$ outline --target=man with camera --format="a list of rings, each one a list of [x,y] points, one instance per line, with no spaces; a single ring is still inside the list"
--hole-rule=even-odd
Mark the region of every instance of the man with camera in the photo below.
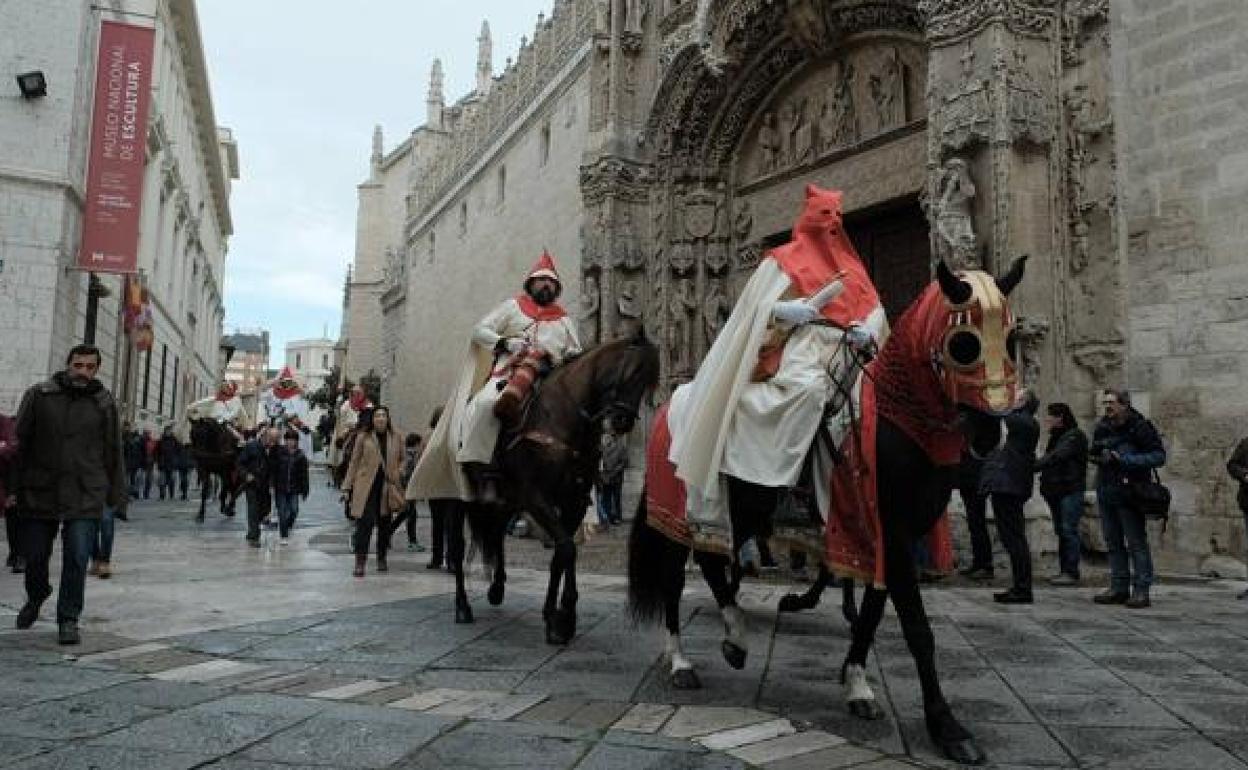
[[[1134,498],[1140,488],[1150,483],[1154,470],[1165,464],[1166,452],[1158,431],[1151,422],[1131,406],[1129,394],[1125,391],[1105,389],[1100,400],[1104,415],[1096,424],[1089,455],[1090,462],[1097,466],[1096,493],[1110,565],[1110,588],[1094,597],[1096,604],[1123,604],[1133,609],[1150,607],[1149,590],[1154,578],[1153,567],[1144,514]]]

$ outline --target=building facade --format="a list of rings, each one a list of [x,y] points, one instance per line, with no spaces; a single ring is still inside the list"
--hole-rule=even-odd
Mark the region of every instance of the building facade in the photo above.
[[[335,362],[335,340],[324,338],[316,338],[290,341],[286,343],[285,354],[285,366],[290,367],[296,379],[303,387],[307,394],[314,393],[324,385],[330,376]]]
[[[249,331],[238,331],[222,338],[221,344],[234,350],[226,368],[224,379],[238,386],[240,395],[247,396],[255,396],[258,391],[258,386],[268,380],[270,349],[268,330],[253,330]]]
[[[186,404],[213,391],[222,369],[219,347],[224,312],[222,282],[228,239],[232,232],[229,202],[231,180],[238,178],[238,154],[233,135],[216,125],[194,0],[108,0],[96,4],[67,0],[36,3],[0,1],[0,75],[9,89],[17,73],[41,69],[49,81],[47,96],[24,100],[14,91],[0,98],[0,338],[0,411],[14,411],[23,389],[62,367],[66,352],[87,334],[89,306],[96,305],[94,337],[104,356],[101,379],[121,399],[127,418],[140,428],[179,424]],[[100,22],[107,19],[155,26],[154,66],[139,242],[139,270],[150,295],[155,339],[150,351],[138,352],[122,333],[120,276],[101,275],[93,292],[87,274],[73,270],[82,227],[84,188]]]
[[[894,318],[930,279],[935,259],[1000,272],[1016,255],[1031,255],[1026,278],[1015,294],[1015,350],[1024,379],[1046,401],[1068,401],[1087,425],[1100,387],[1126,387],[1165,435],[1171,459],[1163,475],[1175,494],[1172,523],[1155,545],[1165,565],[1193,571],[1211,554],[1244,553],[1244,528],[1223,463],[1237,439],[1248,433],[1248,400],[1237,386],[1248,371],[1248,266],[1240,247],[1248,161],[1248,64],[1238,52],[1248,41],[1248,5],[1207,0],[558,0],[502,75],[492,75],[487,34],[478,45],[478,87],[451,107],[443,107],[439,67],[432,74],[427,122],[387,155],[375,139],[371,179],[362,187],[355,273],[363,288],[352,292],[347,360],[382,372],[399,419],[420,422],[446,397],[473,322],[516,288],[537,251],[549,245],[565,275],[565,299],[578,313],[586,342],[608,339],[642,324],[662,345],[664,391],[691,376],[732,307],[735,294],[768,249],[786,241],[806,183],[845,190],[846,225]]]

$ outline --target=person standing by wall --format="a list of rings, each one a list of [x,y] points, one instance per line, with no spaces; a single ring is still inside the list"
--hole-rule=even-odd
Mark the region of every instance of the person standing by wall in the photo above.
[[[377,530],[377,570],[382,573],[388,570],[387,560],[389,520],[406,502],[399,484],[403,451],[398,435],[391,424],[389,409],[380,405],[372,411],[370,420],[364,420],[367,412],[361,413],[360,425],[362,430],[355,442],[342,489],[349,498],[349,514],[356,523],[353,547],[355,558],[354,577],[363,577],[373,530]]]
[[[262,428],[257,436],[246,443],[237,460],[237,466],[242,479],[247,503],[247,530],[245,538],[248,545],[255,548],[260,548],[260,523],[270,514],[272,502],[270,491],[271,465],[271,451],[277,442],[278,430],[274,428]]]
[[[453,499],[430,499],[429,504],[431,527],[431,550],[430,561],[426,564],[426,568],[432,570],[441,569],[448,560],[447,555],[447,548],[446,527],[453,514],[458,501]],[[431,414],[429,426],[431,435],[436,428],[443,413],[443,406],[437,406]]]
[[[128,428],[123,437],[124,456],[129,487],[130,499],[140,499],[143,480],[144,458],[145,454],[143,438],[138,432]]]
[[[299,446],[299,435],[294,429],[288,429],[284,435],[284,446],[273,450],[272,471],[272,482],[275,505],[278,514],[280,543],[287,546],[289,539],[289,535],[299,511],[299,498],[306,500],[310,490],[309,477],[309,462]]]
[[[15,419],[0,413],[0,516],[4,516],[8,554],[6,560],[6,565],[15,573],[23,573],[25,566],[25,559],[22,555],[18,540],[18,523],[14,492],[16,488],[16,459],[19,446],[17,440]]]
[[[1244,517],[1246,548],[1248,548],[1248,438],[1244,438],[1239,442],[1227,464],[1227,471],[1239,484],[1237,496],[1237,503]],[[1238,595],[1239,600],[1248,600],[1248,589]],[[1248,552],[1245,557],[1248,563]]]
[[[1108,389],[1102,392],[1101,403],[1104,415],[1095,428],[1088,460],[1097,465],[1096,490],[1104,537],[1109,555],[1111,582],[1108,589],[1093,598],[1097,604],[1123,604],[1132,609],[1151,607],[1150,588],[1155,576],[1144,515],[1131,501],[1131,485],[1148,482],[1152,472],[1166,462],[1166,451],[1159,433],[1151,422],[1131,406],[1129,393]]]
[[[19,446],[18,502],[21,510],[20,534],[27,563],[25,577],[26,601],[17,616],[16,627],[29,629],[37,619],[42,604],[51,594],[49,563],[58,530],[62,538],[63,557],[57,606],[58,643],[78,644],[81,640],[78,622],[83,606],[87,565],[104,507],[109,506],[124,513],[128,501],[118,408],[112,396],[96,378],[102,359],[97,347],[81,344],[70,351],[63,371],[25,391],[19,410],[16,429]]]
[[[175,475],[177,471],[178,459],[181,448],[180,443],[174,435],[172,426],[166,426],[159,441],[157,452],[157,466],[160,472],[159,481],[159,500],[165,500],[167,494],[169,499],[173,501],[175,492]]]
[[[622,522],[621,502],[623,481],[628,459],[627,437],[604,433],[602,440],[602,453],[599,476],[597,480],[597,503],[599,523],[603,528]]]
[[[402,490],[406,488],[422,453],[422,437],[417,433],[413,432],[406,436],[404,442],[404,457],[400,481]],[[422,552],[426,549],[420,544],[417,533],[417,501],[405,500],[405,514],[408,543],[408,551]]]
[[[1056,586],[1077,586],[1080,578],[1079,565],[1081,548],[1079,525],[1083,510],[1088,452],[1088,439],[1078,426],[1072,410],[1066,403],[1055,402],[1048,405],[1044,421],[1049,434],[1044,454],[1036,461],[1035,468],[1040,474],[1040,492],[1049,507],[1058,544],[1059,572],[1048,580],[1050,584]]]
[[[1012,585],[1007,591],[994,594],[995,602],[1011,604],[1029,604],[1033,602],[1031,558],[1026,532],[1024,508],[1033,491],[1035,451],[1039,440],[1039,427],[1034,415],[1038,407],[1038,399],[1028,390],[1020,388],[1013,409],[1003,420],[1007,435],[1004,444],[992,452],[985,461],[980,484],[980,493],[990,496],[999,537],[1010,558]]]

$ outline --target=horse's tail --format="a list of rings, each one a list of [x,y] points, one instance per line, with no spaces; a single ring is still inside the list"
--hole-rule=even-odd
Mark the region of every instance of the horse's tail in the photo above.
[[[646,491],[643,487],[630,533],[628,551],[628,582],[629,612],[635,623],[651,623],[663,620],[668,590],[667,579],[674,559],[680,559],[680,570],[687,554],[682,547],[647,523]]]
[[[477,547],[483,558],[484,563],[493,565],[498,563],[502,556],[505,532],[509,517],[499,515],[496,509],[469,503],[462,503],[466,512],[466,518],[472,541]]]

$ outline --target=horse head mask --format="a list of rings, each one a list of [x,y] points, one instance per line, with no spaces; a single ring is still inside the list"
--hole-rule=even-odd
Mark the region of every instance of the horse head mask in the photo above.
[[[932,364],[948,399],[956,405],[991,415],[1001,415],[1013,406],[1017,386],[1015,320],[1009,307],[1008,296],[1023,277],[1026,256],[1017,258],[1006,274],[997,278],[978,270],[963,271],[955,275],[941,260],[937,266],[937,278],[946,307],[944,329],[933,329],[941,335],[933,348]]]

